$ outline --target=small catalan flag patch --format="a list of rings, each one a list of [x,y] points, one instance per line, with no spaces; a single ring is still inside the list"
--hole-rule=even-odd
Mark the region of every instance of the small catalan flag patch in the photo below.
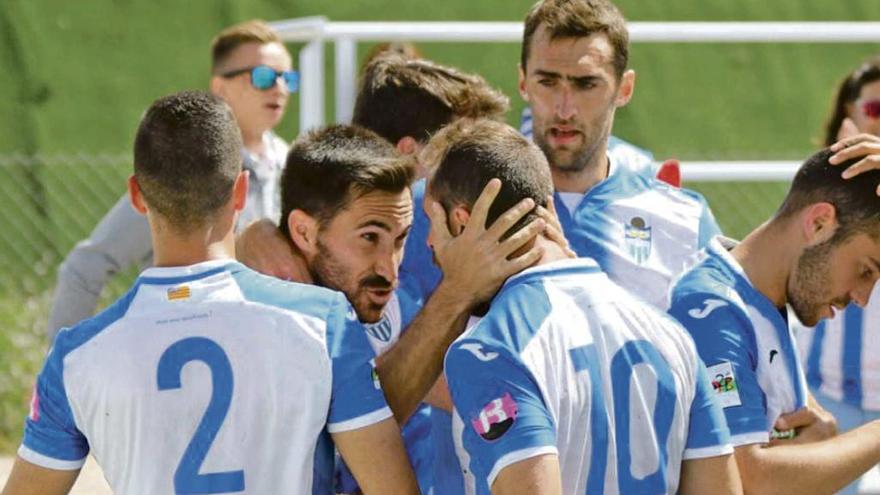
[[[190,287],[187,285],[181,285],[183,286],[172,287],[167,290],[167,297],[169,301],[184,300],[190,298],[191,294]]]

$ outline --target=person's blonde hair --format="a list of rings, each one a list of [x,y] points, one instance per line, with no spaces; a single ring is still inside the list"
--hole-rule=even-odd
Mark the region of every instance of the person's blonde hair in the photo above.
[[[264,21],[256,19],[247,21],[228,27],[222,31],[211,42],[212,60],[212,72],[216,74],[221,70],[232,52],[241,45],[248,43],[266,44],[271,43],[283,43],[275,31]]]

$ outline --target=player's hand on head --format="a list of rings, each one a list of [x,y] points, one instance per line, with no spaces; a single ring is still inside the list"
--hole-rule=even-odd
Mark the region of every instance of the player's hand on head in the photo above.
[[[843,172],[842,177],[846,178],[850,178],[871,170],[880,170],[880,137],[870,134],[863,133],[844,138],[831,146],[830,149],[834,154],[828,161],[833,165],[837,165],[853,159],[861,158],[862,159],[850,166]],[[880,185],[878,185],[877,194],[880,195]]]
[[[236,258],[249,267],[264,274],[282,279],[304,283],[313,283],[304,258],[284,236],[274,223],[267,219],[253,221],[236,239]]]
[[[490,299],[508,277],[533,265],[541,258],[543,252],[540,247],[534,246],[522,253],[518,251],[547,227],[546,221],[538,218],[502,242],[501,237],[522,218],[534,208],[534,201],[529,198],[523,200],[503,214],[487,229],[485,225],[489,209],[500,190],[501,182],[494,178],[487,185],[473,206],[468,222],[461,234],[455,237],[449,232],[446,215],[441,205],[434,203],[428,212],[431,218],[433,245],[434,254],[443,273],[443,284],[452,292],[472,298],[471,304],[475,306]]]
[[[777,420],[773,427],[778,431],[783,432],[793,430],[797,433],[790,439],[771,439],[770,446],[785,444],[799,444],[817,442],[837,435],[837,425],[836,420],[832,414],[811,400],[808,405],[791,413],[782,415]]]
[[[546,226],[544,233],[547,238],[559,244],[570,258],[576,258],[577,254],[571,249],[568,240],[565,238],[563,229],[559,220],[555,207],[553,196],[552,195],[547,198],[547,207],[538,206],[536,209],[538,216],[546,222]]]

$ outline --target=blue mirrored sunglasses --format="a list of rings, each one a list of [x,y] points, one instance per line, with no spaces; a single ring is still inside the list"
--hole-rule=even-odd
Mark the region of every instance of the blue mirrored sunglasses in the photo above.
[[[274,87],[278,78],[282,77],[286,84],[288,90],[292,93],[297,91],[299,87],[299,74],[296,70],[281,71],[277,71],[266,65],[259,65],[259,66],[243,68],[230,71],[222,74],[223,78],[231,78],[249,72],[250,74],[250,81],[253,87],[260,90],[267,90]]]

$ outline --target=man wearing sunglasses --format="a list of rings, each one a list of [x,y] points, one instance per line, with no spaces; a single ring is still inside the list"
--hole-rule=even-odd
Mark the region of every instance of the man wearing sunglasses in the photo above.
[[[275,32],[263,21],[249,21],[224,29],[212,42],[212,76],[210,82],[210,91],[224,100],[232,109],[241,131],[243,146],[243,168],[248,171],[250,183],[246,205],[239,218],[237,227],[241,228],[256,219],[267,218],[277,222],[280,212],[277,184],[287,152],[287,143],[271,131],[282,119],[290,93],[297,90],[298,74],[291,69],[291,57]],[[68,255],[58,271],[58,283],[47,332],[50,342],[60,328],[70,326],[92,315],[103,287],[114,274],[133,265],[147,266],[152,258],[149,227],[144,217],[137,214],[126,196],[120,199],[98,224],[88,239],[81,241]]]

